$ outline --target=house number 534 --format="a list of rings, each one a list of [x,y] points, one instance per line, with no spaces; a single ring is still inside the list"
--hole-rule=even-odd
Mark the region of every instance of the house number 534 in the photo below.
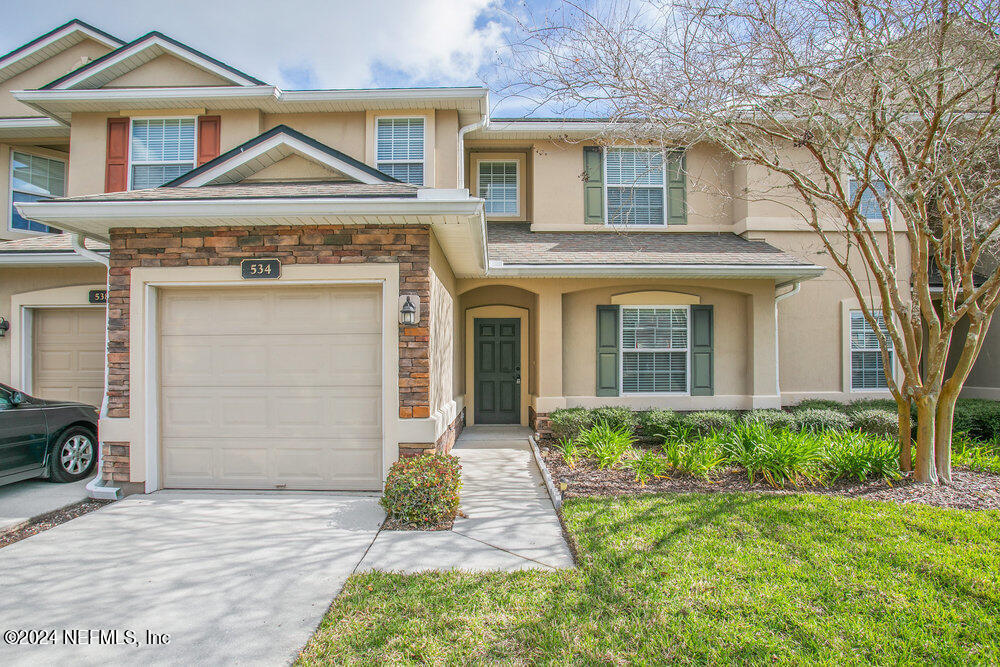
[[[241,262],[242,279],[275,279],[280,277],[281,265],[278,259],[248,259]]]

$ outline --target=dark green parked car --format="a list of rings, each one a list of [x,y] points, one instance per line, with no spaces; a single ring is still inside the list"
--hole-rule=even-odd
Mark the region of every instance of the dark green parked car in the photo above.
[[[98,410],[93,406],[75,402],[48,400],[32,397],[0,383],[0,485],[40,477],[59,482],[70,482],[83,479],[92,473],[96,465],[98,448],[97,432]]]

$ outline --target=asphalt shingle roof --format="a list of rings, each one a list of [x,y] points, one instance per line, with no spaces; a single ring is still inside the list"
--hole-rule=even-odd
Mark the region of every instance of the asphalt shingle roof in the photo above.
[[[760,241],[749,241],[733,233],[645,232],[612,231],[590,232],[531,232],[529,223],[493,223],[488,225],[487,240],[490,260],[501,260],[504,264],[521,265],[569,264],[582,265],[635,264],[736,265],[766,265],[811,266],[808,262]]]
[[[252,183],[242,182],[233,184],[209,185],[194,187],[164,187],[91,195],[58,198],[50,201],[67,202],[202,200],[229,199],[295,198],[397,198],[416,197],[418,187],[401,183],[388,183],[366,184],[354,182],[260,182]]]

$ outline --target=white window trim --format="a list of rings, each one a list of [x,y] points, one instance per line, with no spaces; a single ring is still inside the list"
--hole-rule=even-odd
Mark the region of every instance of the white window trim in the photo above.
[[[43,232],[21,229],[13,227],[14,193],[31,194],[18,190],[14,187],[14,153],[20,153],[55,161],[62,163],[64,168],[63,180],[64,184],[64,197],[68,183],[68,160],[60,157],[27,148],[11,146],[9,152],[9,178],[8,182],[9,188],[9,196],[7,216],[7,232],[28,236],[35,236],[55,233],[59,233],[59,229],[55,232]]]
[[[674,304],[670,305],[619,305],[618,340],[618,353],[619,359],[618,376],[619,396],[638,397],[681,396],[690,396],[691,378],[691,305],[684,305],[680,306]],[[684,349],[685,357],[685,390],[678,392],[624,392],[624,355],[626,351],[623,347],[623,317],[622,313],[625,308],[642,310],[661,309],[684,310],[686,314],[687,345]],[[640,349],[629,349],[628,352],[679,352],[679,349],[656,348],[644,348]]]
[[[621,227],[627,229],[663,229],[668,227],[669,193],[667,179],[667,157],[664,151],[660,150],[663,160],[663,173],[661,186],[663,197],[663,216],[662,223],[656,224],[627,224],[611,221],[609,214],[608,200],[608,172],[607,163],[608,149],[632,149],[653,152],[657,150],[641,146],[614,146],[602,148],[602,174],[604,218],[604,225],[612,227]],[[630,187],[623,185],[615,184],[610,187]],[[633,186],[651,188],[656,187],[651,185]]]
[[[198,154],[198,117],[190,115],[183,115],[181,116],[142,116],[129,118],[128,147],[127,190],[133,190],[132,183],[133,166],[154,165],[181,164],[156,161],[134,161],[132,147],[133,128],[135,120],[140,120],[144,121],[153,120],[181,120],[190,119],[194,121],[194,149],[191,169],[197,168]]]
[[[520,219],[522,214],[521,207],[522,189],[520,160],[511,158],[495,159],[483,158],[476,160],[476,191],[475,196],[478,197],[481,189],[481,168],[483,164],[494,164],[498,163],[509,164],[514,164],[515,168],[516,190],[515,195],[516,211],[512,214],[495,214],[485,213],[489,219]]]
[[[398,160],[378,160],[378,129],[380,120],[384,119],[407,120],[419,119],[423,125],[423,147],[421,160],[419,160],[422,167],[422,183],[417,187],[433,187],[433,184],[428,186],[428,170],[427,166],[428,162],[427,158],[428,152],[428,117],[421,115],[375,115],[373,123],[373,165],[375,169],[379,169],[379,164],[413,164],[419,161],[412,159]]]
[[[853,384],[853,352],[857,351],[862,352],[878,351],[881,355],[881,349],[880,347],[855,350],[852,345],[851,336],[851,319],[854,312],[864,313],[859,307],[851,307],[847,309],[847,317],[848,319],[846,328],[847,338],[847,367],[848,373],[847,377],[848,389],[850,393],[876,393],[891,394],[891,390],[887,387],[869,388],[855,388]],[[894,381],[898,380],[898,362],[896,350],[893,348],[891,360],[892,376]],[[882,309],[873,309],[872,313],[882,313]],[[865,318],[866,324],[870,325]]]

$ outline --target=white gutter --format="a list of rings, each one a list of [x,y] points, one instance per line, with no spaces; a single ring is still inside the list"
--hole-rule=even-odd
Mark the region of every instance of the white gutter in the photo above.
[[[0,266],[31,266],[44,265],[55,266],[88,263],[93,260],[84,258],[72,252],[5,252],[0,254]]]
[[[457,145],[458,167],[458,188],[465,188],[465,160],[464,139],[466,134],[477,129],[485,127],[489,124],[489,115],[484,113],[484,117],[480,121],[461,127],[458,133]],[[487,98],[487,109],[488,107],[488,96]]]
[[[85,486],[90,497],[98,499],[117,500],[121,494],[120,488],[107,485],[103,479],[103,449],[98,433],[97,458],[96,469],[98,474]],[[69,237],[71,247],[79,255],[89,260],[103,264],[106,269],[106,281],[107,289],[110,290],[110,259],[85,247],[83,238],[78,234],[72,233]],[[105,308],[106,318],[105,337],[104,374],[104,388],[99,418],[104,420],[108,415],[108,391],[109,369],[107,354],[109,342],[108,317],[108,309],[106,303]]]
[[[507,277],[584,277],[607,276],[695,278],[784,278],[788,282],[817,277],[825,271],[825,267],[817,265],[754,265],[732,264],[527,264],[491,263],[488,272],[488,276]]]
[[[778,324],[778,303],[798,293],[801,288],[801,281],[794,281],[792,284],[792,289],[779,295],[775,294],[774,305],[774,313],[775,331],[774,335],[775,343],[775,371],[776,393],[780,400],[781,393],[780,388],[780,374],[779,357],[780,351],[779,347]]]

